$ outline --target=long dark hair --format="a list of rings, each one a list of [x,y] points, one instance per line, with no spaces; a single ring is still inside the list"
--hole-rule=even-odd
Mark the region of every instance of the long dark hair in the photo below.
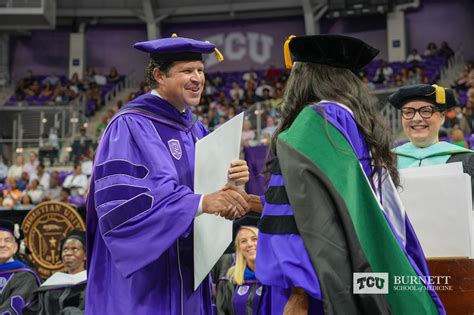
[[[372,156],[372,178],[381,169],[386,169],[391,176],[395,185],[399,187],[399,175],[396,165],[396,159],[390,148],[391,138],[389,129],[378,112],[376,106],[376,99],[369,92],[362,82],[354,73],[347,69],[339,68],[318,64],[295,62],[289,77],[285,91],[282,106],[280,110],[281,121],[272,138],[271,148],[274,156],[276,156],[276,139],[280,133],[288,129],[301,111],[309,104],[323,100],[334,101],[346,105],[353,111],[356,122],[365,139]]]

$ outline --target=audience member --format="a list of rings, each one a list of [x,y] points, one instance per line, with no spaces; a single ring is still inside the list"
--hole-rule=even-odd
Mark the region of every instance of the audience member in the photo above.
[[[69,199],[71,196],[71,189],[64,187],[63,186],[60,193],[60,197],[58,201],[68,204],[69,204]]]
[[[8,172],[8,176],[6,177],[13,179],[14,181],[18,180],[21,176],[23,172],[24,162],[24,158],[21,154],[16,157],[15,164],[10,166]]]
[[[259,86],[256,88],[255,93],[258,96],[263,98],[264,96],[265,90],[269,91],[268,92],[268,97],[269,99],[269,95],[273,94],[274,88],[270,85],[264,80],[262,80]]]
[[[222,72],[217,72],[212,80],[215,87],[218,88],[222,87],[225,83],[225,82],[221,73]]]
[[[8,175],[8,167],[4,162],[3,156],[0,153],[0,184],[6,183],[5,182],[5,181]]]
[[[24,191],[26,190],[29,184],[29,179],[30,181],[29,174],[26,172],[22,172],[21,178],[17,180],[17,186],[19,190],[23,192]]]
[[[94,68],[89,66],[89,67],[86,68],[85,76],[83,78],[83,82],[86,81],[87,81],[87,84],[94,82],[95,70]]]
[[[33,73],[34,72],[30,69],[28,69],[25,77],[22,79],[23,83],[23,88],[25,89],[32,85],[35,80]]]
[[[55,86],[60,82],[60,78],[57,75],[55,71],[53,71],[50,75],[45,78],[42,83],[44,85],[49,83],[51,86]]]
[[[101,74],[99,70],[97,70],[94,76],[94,82],[98,85],[103,85],[107,84],[107,77]]]
[[[75,315],[84,314],[85,304],[85,294],[87,279],[85,268],[86,252],[86,246],[85,233],[77,230],[73,230],[61,241],[61,258],[63,262],[65,273],[61,272],[56,273],[48,279],[35,291],[36,297],[36,302],[27,308],[32,314],[41,315],[50,315],[54,314],[69,315]],[[74,275],[74,281],[71,281],[69,275]]]
[[[23,165],[23,171],[28,173],[30,179],[32,177],[36,174],[37,169],[36,169],[39,164],[37,152],[32,151],[30,152],[29,153],[29,161]]]
[[[25,192],[25,195],[29,196],[30,199],[32,204],[37,204],[41,202],[43,200],[44,196],[44,190],[39,186],[39,182],[38,179],[35,179],[31,180],[29,185]]]
[[[29,96],[37,96],[39,95],[41,91],[41,87],[38,81],[36,79],[25,91],[26,95]]]
[[[40,163],[36,168],[36,173],[34,174],[30,177],[31,180],[36,179],[39,181],[39,187],[45,191],[50,188],[50,174],[46,172],[45,173],[45,168],[44,164]]]
[[[244,73],[242,77],[243,81],[249,81],[251,80],[256,81],[258,80],[258,76],[254,69],[252,68],[251,67],[249,71]]]
[[[238,103],[242,100],[244,96],[244,93],[243,88],[242,90],[236,81],[232,82],[232,88],[229,92],[230,96],[232,101],[234,101]],[[221,95],[220,95],[221,97],[223,96]]]
[[[271,116],[268,116],[266,120],[266,127],[262,129],[262,136],[267,139],[271,139],[271,138],[277,127],[275,123],[275,118]]]
[[[265,76],[267,82],[268,82],[271,84],[275,83],[280,76],[281,74],[279,69],[278,69],[273,65],[269,65],[269,66],[265,72],[264,76]]]
[[[242,139],[242,146],[246,147],[252,145],[256,137],[255,131],[253,130],[251,121],[247,119],[245,119],[243,124]]]
[[[81,161],[81,165],[82,173],[89,177],[91,176],[93,165],[93,156],[94,154],[92,148],[90,148],[86,153],[86,154],[82,156]]]
[[[47,81],[43,86],[39,95],[40,98],[48,98],[48,99],[52,97],[53,93],[53,85],[51,85],[50,81]]]
[[[428,43],[426,50],[425,50],[423,55],[426,57],[432,57],[437,55],[438,50],[437,45],[433,42],[429,42],[431,43]]]
[[[407,63],[416,64],[420,62],[422,62],[422,58],[418,53],[417,49],[412,49],[410,53],[407,57],[406,61]]]
[[[61,200],[61,194],[62,188],[60,184],[59,173],[55,171],[51,173],[50,179],[49,188],[45,189],[45,192],[44,201],[54,200],[58,201]]]
[[[19,202],[22,195],[23,194],[21,190],[19,190],[17,185],[17,181],[8,178],[6,183],[11,187],[8,189],[3,191],[3,198],[2,205],[5,207],[12,208],[16,206]]]
[[[469,148],[469,146],[466,140],[465,139],[464,134],[462,130],[458,128],[455,128],[451,130],[451,139],[450,143],[465,148]]]
[[[381,67],[377,69],[374,78],[374,83],[384,84],[388,84],[392,79],[393,74],[393,70],[388,63],[384,61],[381,66]]]
[[[107,82],[110,83],[115,83],[121,80],[121,78],[116,67],[111,67],[109,74],[108,76],[107,74]]]
[[[80,128],[80,134],[74,141],[72,145],[71,158],[71,159],[74,163],[78,163],[81,156],[87,153],[87,151],[91,148],[93,143],[91,138],[89,138],[86,134],[86,127],[82,126]]]
[[[250,226],[242,226],[236,236],[234,245],[236,250],[235,257],[235,264],[228,270],[226,279],[218,285],[218,290],[216,299],[217,315],[257,314],[260,304],[260,298],[262,294],[262,284],[255,278],[255,268],[257,249],[258,229]]]
[[[75,164],[73,174],[68,175],[65,179],[63,185],[64,188],[70,189],[70,195],[73,196],[84,196],[88,185],[88,180],[86,175],[82,173],[82,169],[80,164]]]
[[[461,131],[465,134],[471,134],[471,126],[469,121],[467,117],[465,117],[460,106],[454,106],[454,107],[446,112],[446,117],[445,121],[443,125],[447,130],[456,129],[461,129]]]
[[[275,88],[274,92],[272,96],[271,103],[273,108],[279,108],[281,104],[283,101],[283,92],[282,88]]]
[[[59,144],[57,136],[54,132],[49,133],[51,134],[46,133],[42,133],[40,138],[39,141],[39,162],[40,164],[44,164],[44,157],[48,157],[50,161],[50,166],[53,166],[56,158],[58,156],[59,148]]]
[[[96,131],[96,137],[99,138],[101,137],[102,133],[105,129],[108,123],[108,117],[106,115],[102,115],[101,120],[97,126]]]
[[[447,42],[445,41],[443,41],[440,48],[438,52],[438,55],[444,57],[448,59],[454,56],[454,52]]]

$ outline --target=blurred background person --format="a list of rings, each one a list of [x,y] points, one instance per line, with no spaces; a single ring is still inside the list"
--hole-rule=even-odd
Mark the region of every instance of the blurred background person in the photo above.
[[[21,236],[19,226],[10,221],[4,220],[0,220],[0,308],[0,314],[22,314],[22,310],[32,301],[34,291],[41,282],[39,278],[30,268],[30,267],[19,261],[14,257],[18,250]]]
[[[86,254],[86,247],[85,232],[76,230],[72,230],[61,242],[61,256],[64,266],[64,272],[57,272],[48,279],[36,291],[36,302],[28,308],[25,314],[46,315],[79,315],[84,314],[85,304],[85,292],[87,283],[87,276],[85,268]],[[74,277],[69,277],[66,275],[74,275]],[[54,281],[54,285],[50,284]]]
[[[257,314],[262,293],[262,284],[256,279],[255,274],[256,253],[258,237],[258,229],[250,226],[242,226],[238,232],[235,241],[235,265],[228,270],[226,279],[218,286],[218,290],[216,298],[217,315],[238,315]]]

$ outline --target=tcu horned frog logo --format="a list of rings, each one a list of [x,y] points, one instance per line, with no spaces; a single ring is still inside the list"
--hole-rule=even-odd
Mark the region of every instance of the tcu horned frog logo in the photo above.
[[[61,270],[63,266],[61,259],[60,242],[71,230],[75,229],[85,231],[85,225],[81,217],[75,209],[64,203],[54,201],[41,203],[30,211],[22,222],[22,228],[25,234],[25,243],[31,252],[30,259],[35,263],[39,273],[44,278],[48,278],[54,272]]]
[[[179,140],[175,139],[172,139],[168,141],[169,148],[172,155],[176,160],[180,160],[182,156],[182,152]]]

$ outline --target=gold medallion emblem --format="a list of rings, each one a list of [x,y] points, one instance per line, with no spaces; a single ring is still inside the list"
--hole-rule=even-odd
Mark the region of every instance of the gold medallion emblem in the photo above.
[[[57,271],[61,270],[63,266],[61,259],[61,253],[60,242],[73,229],[85,231],[85,225],[79,213],[71,206],[61,202],[53,201],[49,201],[40,204],[29,212],[24,219],[21,227],[25,234],[25,243],[31,252],[30,259],[35,263],[39,273],[43,278],[47,278]]]

